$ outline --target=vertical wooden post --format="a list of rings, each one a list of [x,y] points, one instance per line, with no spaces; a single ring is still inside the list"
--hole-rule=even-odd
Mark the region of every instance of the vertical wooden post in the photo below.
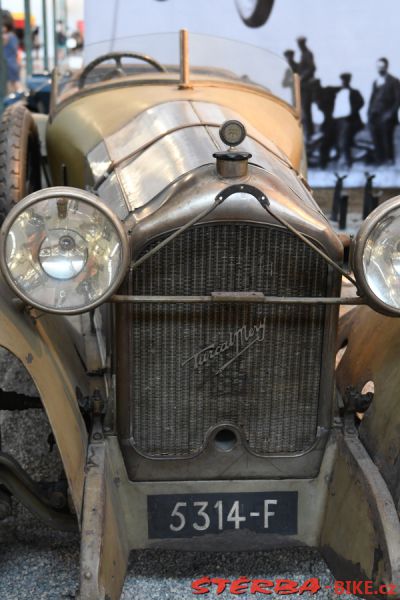
[[[301,82],[300,77],[297,72],[293,74],[294,89],[295,107],[298,118],[301,122],[302,116],[301,93]]]
[[[180,31],[180,80],[179,89],[186,89],[190,88],[190,76],[189,53],[189,39],[188,32],[185,28]]]

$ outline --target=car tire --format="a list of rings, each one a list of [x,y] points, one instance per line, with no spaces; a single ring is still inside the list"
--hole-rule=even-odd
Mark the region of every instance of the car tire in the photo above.
[[[30,111],[22,104],[16,104],[8,107],[3,113],[0,123],[0,222],[2,222],[12,207],[24,197],[41,188],[41,172],[40,143],[36,125]]]
[[[269,17],[273,7],[274,0],[257,0],[254,4],[254,8],[250,13],[243,5],[243,0],[235,0],[236,6],[240,16],[242,20],[248,27],[255,28],[260,27],[266,23]]]

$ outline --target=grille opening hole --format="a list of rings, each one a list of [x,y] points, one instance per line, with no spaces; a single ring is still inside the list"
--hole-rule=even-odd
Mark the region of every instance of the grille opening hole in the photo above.
[[[233,449],[237,442],[237,437],[234,431],[227,429],[220,429],[215,436],[214,441],[215,445],[218,450],[227,452]]]

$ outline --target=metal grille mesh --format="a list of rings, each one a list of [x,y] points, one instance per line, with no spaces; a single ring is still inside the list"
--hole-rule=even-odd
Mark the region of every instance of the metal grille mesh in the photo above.
[[[303,451],[313,443],[316,433],[325,306],[310,306],[232,304],[181,304],[131,305],[130,322],[127,328],[131,375],[131,427],[135,448],[149,456],[193,456],[204,446],[209,429],[220,423],[231,423],[241,428],[250,449],[262,455]],[[150,295],[206,295],[216,291],[259,291],[269,295],[298,296],[325,296],[327,289],[327,267],[323,259],[288,231],[266,226],[228,223],[196,226],[179,236],[130,275],[128,282],[128,293]],[[158,243],[159,239],[146,246],[142,254]]]

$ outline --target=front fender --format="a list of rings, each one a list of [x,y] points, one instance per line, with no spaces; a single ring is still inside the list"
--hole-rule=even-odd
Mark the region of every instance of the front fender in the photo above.
[[[19,305],[10,289],[0,274],[0,344],[16,356],[23,364],[32,378],[38,390],[56,440],[70,488],[73,502],[78,516],[80,518],[83,497],[84,471],[87,449],[87,431],[77,401],[77,390],[84,396],[89,396],[88,380],[82,363],[75,348],[70,324],[65,318],[57,315],[40,314],[36,319]]]
[[[400,515],[400,319],[383,316],[366,307],[358,307],[344,315],[340,321],[339,330],[339,348],[347,342],[347,348],[337,370],[337,380],[339,391],[343,394],[349,385],[361,391],[366,382],[374,381],[374,398],[360,425],[359,434],[364,445],[383,476],[391,492]]]

